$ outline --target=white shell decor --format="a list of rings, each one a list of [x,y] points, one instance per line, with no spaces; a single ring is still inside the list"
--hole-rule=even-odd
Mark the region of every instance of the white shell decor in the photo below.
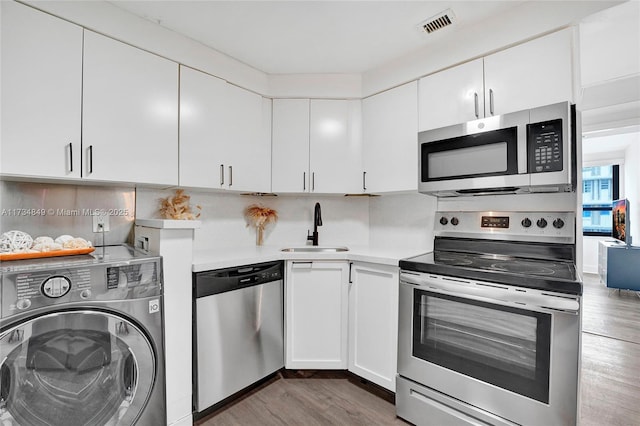
[[[54,239],[48,236],[38,236],[35,240],[26,232],[15,230],[4,232],[0,238],[0,253],[22,253],[45,252],[55,251],[67,249],[75,249],[88,248],[92,247],[92,243],[82,238],[69,235],[62,235]]]
[[[0,246],[2,252],[25,252],[31,249],[33,243],[33,239],[28,233],[21,231],[16,230],[12,230],[2,234],[0,238]]]
[[[55,243],[63,245],[68,241],[72,240],[74,238],[70,235],[61,235],[55,239]]]

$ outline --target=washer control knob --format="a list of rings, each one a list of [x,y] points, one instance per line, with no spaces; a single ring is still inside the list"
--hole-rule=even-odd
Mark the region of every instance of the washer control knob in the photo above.
[[[451,224],[455,226],[457,226],[459,223],[459,219],[457,217],[453,217],[451,220]]]
[[[26,309],[28,309],[31,305],[31,300],[29,299],[19,299],[16,303],[16,307],[21,310]]]
[[[90,298],[92,294],[90,289],[85,289],[80,292],[80,297],[83,299],[88,299]]]
[[[440,218],[439,223],[442,225],[447,225],[448,221],[446,217],[445,218],[444,216]]]
[[[558,218],[553,221],[553,227],[557,229],[559,229],[563,228],[565,224],[563,220],[559,218]]]
[[[529,228],[532,224],[531,220],[527,217],[528,218],[524,218],[521,222],[521,225],[526,228]]]
[[[546,219],[542,218],[540,218],[537,222],[537,226],[540,228],[544,228],[546,227],[548,223],[547,223]]]

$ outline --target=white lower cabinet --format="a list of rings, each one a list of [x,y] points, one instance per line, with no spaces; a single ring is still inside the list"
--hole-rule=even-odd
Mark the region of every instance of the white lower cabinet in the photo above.
[[[348,370],[395,393],[396,387],[398,327],[398,267],[392,266],[358,262],[353,262],[351,268],[349,290],[349,321]]]
[[[348,263],[344,261],[287,261],[285,277],[285,368],[290,369],[347,369],[348,279]]]
[[[361,262],[349,263],[345,261],[287,261],[285,280],[285,368],[290,369],[346,369],[376,384],[394,392],[397,367],[398,287],[398,267]]]

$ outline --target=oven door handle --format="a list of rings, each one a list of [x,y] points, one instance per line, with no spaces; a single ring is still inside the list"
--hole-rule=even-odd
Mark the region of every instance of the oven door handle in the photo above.
[[[579,297],[520,287],[515,287],[494,283],[484,283],[461,279],[436,276],[426,276],[401,272],[399,283],[422,287],[427,291],[468,299],[487,302],[500,305],[545,312],[551,311],[563,313],[578,314],[580,309]]]

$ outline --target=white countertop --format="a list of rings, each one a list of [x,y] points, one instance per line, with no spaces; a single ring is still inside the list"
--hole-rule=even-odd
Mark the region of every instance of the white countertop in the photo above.
[[[424,254],[426,250],[380,247],[358,246],[348,246],[349,250],[342,252],[284,252],[280,250],[288,246],[256,246],[254,247],[240,247],[200,251],[194,253],[192,271],[197,272],[258,263],[279,260],[344,260],[374,263],[388,265],[397,266],[400,259]]]

